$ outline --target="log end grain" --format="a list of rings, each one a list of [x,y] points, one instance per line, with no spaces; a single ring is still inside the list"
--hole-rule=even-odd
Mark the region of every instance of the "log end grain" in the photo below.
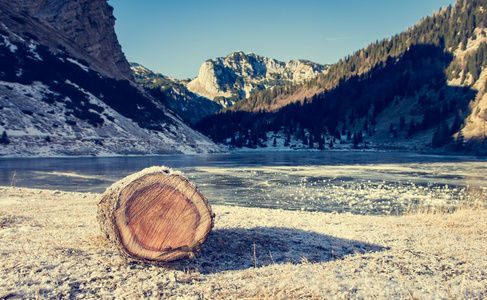
[[[152,167],[127,177],[112,185],[101,197],[98,207],[98,219],[101,229],[117,247],[122,255],[128,260],[145,262],[156,264],[162,264],[181,259],[193,257],[199,250],[200,246],[206,239],[213,227],[214,215],[205,197],[196,186],[180,173],[165,167]]]

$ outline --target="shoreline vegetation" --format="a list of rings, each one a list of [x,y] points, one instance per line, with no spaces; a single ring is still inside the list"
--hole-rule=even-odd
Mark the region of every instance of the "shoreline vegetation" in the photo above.
[[[400,298],[468,298],[481,299],[487,297],[487,211],[484,205],[460,205],[452,211],[418,211],[399,216],[377,216],[281,210],[211,205],[216,215],[215,227],[196,258],[163,267],[150,265],[125,263],[116,250],[103,236],[96,220],[96,207],[100,194],[67,192],[0,186],[0,299],[35,298],[123,298],[216,299],[240,298],[247,299]]]

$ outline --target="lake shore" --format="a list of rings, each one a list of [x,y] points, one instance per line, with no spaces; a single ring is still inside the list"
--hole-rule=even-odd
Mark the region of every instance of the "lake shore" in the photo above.
[[[213,205],[216,216],[214,229],[197,258],[165,267],[125,263],[111,244],[103,237],[96,219],[96,205],[100,194],[65,192],[0,186],[0,298],[149,298],[196,299],[257,298],[285,299],[310,298],[480,298],[487,298],[487,211],[483,209],[462,209],[450,214],[427,214],[419,213],[402,216],[372,216],[249,208]]]

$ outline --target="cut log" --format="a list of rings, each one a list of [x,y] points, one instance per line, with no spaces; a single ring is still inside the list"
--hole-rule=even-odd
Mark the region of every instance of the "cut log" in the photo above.
[[[158,264],[163,264],[185,258],[192,258],[207,238],[213,226],[214,220],[214,215],[205,197],[196,186],[180,173],[165,167],[151,167],[129,176],[117,182],[107,189],[101,197],[98,206],[98,219],[101,229],[118,248],[122,256],[131,261],[137,261]]]

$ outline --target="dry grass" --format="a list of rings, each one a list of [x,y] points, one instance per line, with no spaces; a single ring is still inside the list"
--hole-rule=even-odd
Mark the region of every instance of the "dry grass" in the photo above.
[[[6,228],[12,226],[15,222],[15,218],[10,214],[7,215],[6,213],[5,217],[0,211],[1,218],[0,216],[0,229]]]
[[[429,214],[438,215],[449,214],[464,210],[474,211],[477,210],[483,210],[487,209],[487,189],[483,188],[466,187],[463,192],[457,193],[451,195],[449,203],[433,205],[431,200],[435,200],[435,194],[431,195],[427,204],[423,201],[417,202],[410,202],[405,212],[405,215],[424,214]]]
[[[96,218],[97,195],[46,191],[0,187],[0,201],[2,226],[0,233],[0,297],[36,298],[87,298],[252,299],[323,299],[374,298],[380,299],[469,298],[481,299],[487,297],[487,211],[485,207],[485,192],[472,189],[466,203],[459,202],[455,207],[435,210],[425,207],[401,216],[364,216],[348,214],[333,214],[217,206],[212,207],[216,214],[214,231],[202,249],[202,255],[193,260],[183,262],[170,268],[125,263],[101,234]]]

